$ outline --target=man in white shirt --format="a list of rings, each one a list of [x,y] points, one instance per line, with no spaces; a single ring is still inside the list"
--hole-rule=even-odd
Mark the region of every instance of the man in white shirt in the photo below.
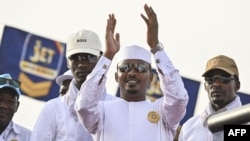
[[[203,112],[191,118],[183,124],[181,131],[179,135],[179,141],[224,141],[224,132],[220,131],[213,133],[209,130],[207,123],[208,118],[213,115],[217,113],[222,112],[226,110],[228,111],[235,108],[243,106],[239,96],[236,94],[240,87],[239,75],[237,66],[234,60],[228,56],[222,55],[218,55],[208,60],[205,71],[202,75],[205,80],[204,86],[209,98],[209,102],[205,108]]]
[[[11,75],[7,73],[5,74],[0,75],[0,141],[28,141],[30,138],[31,131],[28,129],[13,122],[12,118],[17,111],[19,106],[19,98],[21,93],[20,91],[20,87],[21,83],[17,80],[12,79]]]
[[[90,133],[97,134],[98,141],[172,141],[180,121],[184,117],[188,100],[188,95],[178,71],[173,65],[171,61],[163,49],[163,45],[158,40],[158,22],[155,14],[152,8],[145,4],[144,8],[148,18],[143,15],[141,15],[147,25],[147,41],[152,53],[142,47],[135,45],[125,47],[120,50],[120,37],[118,33],[114,34],[116,22],[114,14],[109,15],[108,23],[106,29],[106,49],[93,70],[88,76],[85,82],[82,86],[76,100],[75,106],[79,119],[85,126]],[[106,80],[105,75],[108,71],[109,67],[114,56],[119,50],[118,59],[117,70],[115,74],[115,78],[119,85],[121,98],[111,101],[100,101],[103,89],[106,84]],[[153,54],[155,59],[161,84],[161,89],[164,96],[156,101],[152,102],[146,99],[146,91],[153,77],[151,70],[151,53]]]
[[[73,79],[70,84],[68,90],[65,95],[51,100],[46,103],[43,108],[37,120],[32,132],[31,141],[92,141],[93,139],[90,133],[88,133],[84,126],[80,124],[74,109],[74,105],[77,94],[82,84],[85,80],[87,76],[93,69],[102,53],[100,40],[97,34],[89,30],[84,29],[70,35],[67,44],[66,54],[67,62],[68,66],[72,73]],[[102,100],[108,100],[114,98],[108,94],[107,98],[106,95],[102,95]]]

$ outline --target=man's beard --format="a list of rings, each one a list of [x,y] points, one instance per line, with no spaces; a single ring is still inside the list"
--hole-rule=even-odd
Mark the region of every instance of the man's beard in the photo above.
[[[128,92],[127,90],[128,94],[134,95],[138,93],[138,91],[136,90],[128,90]]]

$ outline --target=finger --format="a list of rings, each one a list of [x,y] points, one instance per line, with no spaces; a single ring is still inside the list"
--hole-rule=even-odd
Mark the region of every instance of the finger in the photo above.
[[[155,13],[152,7],[149,8],[150,13],[155,14]]]
[[[114,14],[113,13],[112,19],[113,25],[114,30],[115,29],[116,23],[116,19]]]
[[[117,33],[115,35],[115,39],[119,44],[120,42],[120,35],[121,34]]]
[[[150,7],[146,4],[144,7],[144,9],[148,17],[152,15],[153,13],[154,15],[154,12],[152,8],[153,7]]]
[[[149,19],[151,16],[155,16],[156,15],[152,7],[147,5],[146,3],[144,6],[144,9]]]
[[[149,21],[148,21],[147,17],[145,17],[142,13],[141,16],[147,25]]]
[[[111,31],[114,32],[116,24],[115,14],[114,16],[114,14],[110,14],[109,17],[110,24],[109,22],[110,25],[109,26]]]
[[[112,21],[113,23],[112,19],[112,16],[113,15],[109,14],[109,17],[107,21],[106,31],[108,31],[112,30],[113,26],[112,28],[113,24]]]
[[[144,5],[144,9],[146,13],[147,15],[149,11],[149,8],[147,4]]]

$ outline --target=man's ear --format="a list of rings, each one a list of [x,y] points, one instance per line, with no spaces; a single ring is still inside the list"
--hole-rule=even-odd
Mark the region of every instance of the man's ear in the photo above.
[[[71,68],[68,58],[67,60],[67,68],[70,69],[70,66]]]
[[[151,83],[154,77],[154,73],[150,72],[150,81]]]
[[[115,72],[115,79],[117,83],[118,81],[118,74],[119,73]]]
[[[17,102],[16,109],[15,111],[16,113],[19,107],[20,102],[18,100]]]
[[[205,82],[204,83],[204,87],[207,92],[207,86]]]
[[[237,92],[240,88],[240,81],[235,81],[235,89]]]

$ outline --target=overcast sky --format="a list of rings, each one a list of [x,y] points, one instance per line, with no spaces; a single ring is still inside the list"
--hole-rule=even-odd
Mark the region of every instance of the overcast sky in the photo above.
[[[9,25],[35,34],[66,43],[68,37],[71,33],[84,28],[92,30],[99,34],[104,46],[104,35],[107,17],[109,13],[114,13],[117,19],[117,26],[116,31],[120,33],[121,37],[121,45],[124,46],[135,44],[148,48],[146,41],[146,27],[144,22],[139,15],[144,12],[143,5],[146,3],[153,7],[158,16],[159,26],[159,39],[165,45],[165,50],[169,55],[176,68],[180,70],[180,75],[203,82],[201,75],[205,68],[206,61],[210,58],[216,55],[221,54],[227,55],[235,59],[238,65],[241,83],[241,92],[250,93],[250,69],[249,65],[250,41],[250,0],[205,0],[145,0],[127,1],[111,0],[22,0],[0,0],[0,21],[1,25]],[[21,99],[21,105],[19,111],[15,116],[15,120],[31,129],[41,108],[44,103],[23,96]],[[201,103],[207,100],[202,84],[198,105],[198,111],[204,107]],[[108,77],[109,77],[108,84],[113,86],[115,84],[113,75],[113,70],[110,70]],[[112,93],[116,90],[115,87],[108,87],[108,91]],[[30,104],[34,105],[31,108]]]

